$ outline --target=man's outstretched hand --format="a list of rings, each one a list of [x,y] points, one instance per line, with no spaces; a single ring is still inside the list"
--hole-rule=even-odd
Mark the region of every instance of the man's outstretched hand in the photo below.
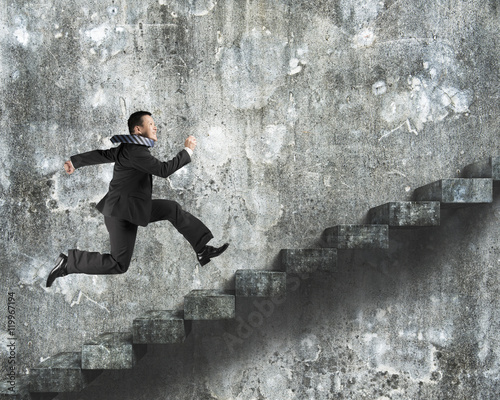
[[[188,136],[188,137],[185,142],[185,147],[187,147],[192,150],[194,150],[197,144],[196,138],[193,136]]]
[[[64,165],[64,167],[65,171],[69,174],[72,174],[75,170],[75,169],[71,161],[66,161]]]

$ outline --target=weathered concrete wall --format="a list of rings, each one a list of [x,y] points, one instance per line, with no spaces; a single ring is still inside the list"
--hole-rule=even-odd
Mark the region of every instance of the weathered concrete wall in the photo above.
[[[272,269],[280,249],[316,246],[324,229],[339,223],[362,223],[369,208],[391,201],[411,199],[413,189],[441,178],[458,176],[461,166],[499,153],[499,1],[438,0],[434,1],[356,0],[302,1],[122,0],[96,1],[3,1],[0,17],[0,145],[1,313],[1,343],[7,343],[7,292],[16,293],[17,360],[22,372],[60,351],[78,351],[84,342],[105,331],[130,331],[133,318],[148,310],[182,308],[183,295],[196,288],[232,288],[235,269]],[[135,371],[107,372],[79,395],[59,395],[63,399],[328,399],[495,399],[500,392],[499,295],[499,206],[498,193],[493,205],[443,212],[443,226],[414,233],[391,233],[391,250],[341,253],[337,273],[289,281],[288,301],[263,314],[251,299],[238,302],[240,321],[219,323],[194,322],[192,334],[181,347],[153,346]],[[70,276],[45,289],[45,279],[59,252],[73,247],[106,252],[109,244],[102,217],[93,207],[106,191],[112,171],[111,165],[84,168],[68,178],[61,165],[71,154],[108,146],[111,134],[125,133],[128,114],[141,108],[152,111],[160,129],[156,157],[173,157],[189,133],[198,137],[194,162],[167,180],[155,180],[155,195],[176,200],[207,223],[218,239],[232,241],[227,254],[200,269],[189,246],[166,222],[141,229],[129,273],[115,277]],[[7,349],[2,345],[2,371],[6,370]],[[241,320],[257,326],[250,329]]]

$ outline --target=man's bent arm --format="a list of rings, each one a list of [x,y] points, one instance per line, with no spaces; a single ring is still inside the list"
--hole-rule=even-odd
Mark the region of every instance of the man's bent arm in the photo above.
[[[133,160],[134,168],[153,175],[165,178],[169,176],[185,165],[191,162],[191,157],[197,144],[196,138],[192,136],[189,136],[184,143],[185,148],[169,161],[164,162],[157,159],[148,152],[142,151],[140,155],[136,155]]]
[[[191,158],[187,150],[183,149],[175,157],[168,161],[161,161],[152,156],[148,151],[140,151],[140,153],[136,153],[131,160],[133,168],[159,177],[165,178],[169,176],[185,165],[191,162]]]

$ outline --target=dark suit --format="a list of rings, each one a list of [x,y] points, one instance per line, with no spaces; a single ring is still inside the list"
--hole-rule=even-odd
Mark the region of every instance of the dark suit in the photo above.
[[[177,202],[166,200],[152,200],[152,175],[165,178],[190,162],[191,158],[186,150],[182,150],[170,161],[162,162],[151,155],[148,147],[135,144],[122,144],[117,147],[107,150],[96,150],[72,156],[71,160],[74,168],[105,163],[114,163],[113,177],[110,183],[108,192],[96,207],[105,216],[105,224],[110,236],[111,254],[103,254],[74,249],[69,251],[67,267],[68,273],[107,274],[125,273],[128,269],[134,248],[138,226],[146,226],[151,222],[167,220],[186,238],[197,253],[213,237],[209,229],[199,220],[182,209]]]

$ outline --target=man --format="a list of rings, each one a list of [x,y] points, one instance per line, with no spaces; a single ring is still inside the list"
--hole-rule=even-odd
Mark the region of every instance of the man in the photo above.
[[[150,112],[140,111],[131,115],[128,121],[129,135],[117,135],[110,138],[113,143],[121,143],[118,147],[107,150],[96,150],[72,156],[64,165],[65,171],[70,174],[80,167],[105,163],[114,163],[113,177],[110,183],[108,192],[96,207],[104,216],[104,222],[109,233],[111,248],[110,254],[102,254],[74,249],[69,251],[67,256],[61,253],[48,277],[46,286],[50,287],[55,279],[74,273],[97,274],[119,274],[127,271],[130,263],[135,243],[138,226],[146,226],[153,221],[168,220],[186,238],[196,252],[199,263],[203,266],[224,252],[229,244],[216,248],[207,244],[213,237],[212,233],[201,221],[182,209],[177,202],[166,200],[152,200],[152,175],[166,178],[191,161],[191,156],[196,146],[196,138],[189,136],[185,141],[185,148],[170,161],[162,162],[151,155],[149,149],[157,140],[157,129]]]

